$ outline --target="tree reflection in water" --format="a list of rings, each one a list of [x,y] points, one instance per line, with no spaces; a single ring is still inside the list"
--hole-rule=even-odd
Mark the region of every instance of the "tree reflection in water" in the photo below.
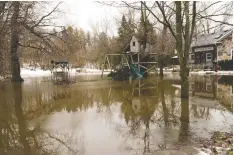
[[[195,87],[191,91],[189,100],[181,100],[178,95],[181,88],[172,86],[172,81],[165,78],[155,82],[153,79],[146,79],[137,81],[133,81],[132,85],[129,85],[125,82],[104,85],[100,84],[84,87],[72,87],[70,88],[58,87],[47,92],[42,91],[39,89],[36,93],[24,88],[19,84],[15,84],[10,88],[11,85],[0,85],[0,131],[0,152],[8,152],[14,150],[25,152],[29,155],[34,154],[57,154],[61,151],[65,154],[75,154],[84,148],[76,148],[80,145],[80,141],[74,138],[78,133],[74,131],[63,132],[63,130],[44,130],[44,124],[39,121],[36,125],[31,126],[30,123],[42,116],[54,113],[60,115],[66,113],[66,115],[82,113],[89,117],[89,109],[102,119],[110,125],[108,130],[114,130],[114,134],[121,134],[121,140],[121,144],[125,148],[127,147],[138,153],[150,153],[155,150],[168,148],[180,143],[186,144],[191,138],[191,131],[194,131],[194,120],[199,123],[202,118],[208,120],[213,118],[213,108],[206,105],[225,102],[217,102],[214,98],[220,99],[228,93],[231,86],[216,84],[217,80],[210,80],[214,77],[203,78],[197,77],[192,77],[190,81]],[[72,125],[79,126],[76,121],[72,120]],[[120,123],[116,120],[116,115],[121,120]],[[86,118],[81,121],[87,123]],[[202,98],[198,95],[207,95]],[[227,97],[225,101],[230,99]],[[54,119],[57,120],[60,124],[60,120]],[[201,125],[204,125],[203,120]]]
[[[160,81],[159,86],[160,90],[159,88],[160,91],[159,91],[161,98],[161,102],[163,110],[164,125],[167,126],[169,125],[169,112],[165,102],[164,86],[164,84],[163,77],[160,77],[161,83]]]
[[[32,155],[29,143],[27,139],[29,131],[27,131],[26,126],[23,115],[22,104],[22,88],[21,83],[13,83],[14,98],[15,112],[19,128],[20,141],[23,146],[24,154]]]
[[[64,135],[54,133],[50,133],[46,131],[42,131],[40,128],[40,124],[33,128],[28,126],[26,122],[23,108],[23,98],[22,87],[21,83],[12,83],[12,88],[7,90],[11,95],[6,97],[2,100],[0,105],[3,106],[6,104],[5,106],[14,105],[11,107],[7,107],[4,109],[0,108],[2,116],[0,118],[0,130],[1,128],[0,137],[0,154],[5,152],[5,154],[29,155],[51,155],[59,153],[56,146],[51,146],[56,144],[61,147],[64,146],[70,153],[75,154],[80,152],[77,148],[73,148],[69,140],[70,137],[68,135]]]

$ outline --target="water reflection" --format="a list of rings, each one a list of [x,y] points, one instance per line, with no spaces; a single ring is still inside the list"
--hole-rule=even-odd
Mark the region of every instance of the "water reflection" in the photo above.
[[[120,82],[112,81],[90,81],[68,86],[57,86],[39,81],[31,84],[18,84],[4,83],[0,84],[0,153],[5,152],[15,151],[30,155],[33,154],[117,154],[138,154],[151,153],[155,150],[169,148],[176,148],[180,145],[189,145],[195,141],[198,137],[209,137],[212,131],[232,131],[232,99],[228,96],[232,95],[232,83],[220,83],[220,77],[199,77],[195,76],[190,78],[190,98],[186,100],[179,98],[180,93],[179,80],[169,77],[165,77],[165,79],[159,79],[154,76],[148,78],[143,80],[136,80],[131,83],[127,81]]]
[[[233,94],[232,90],[233,86],[232,79],[231,81],[232,76],[218,76],[207,75],[203,76],[194,76],[190,77],[189,81],[190,89],[190,100],[192,104],[199,105],[207,107],[217,108],[221,109],[225,108],[229,111],[232,112],[232,98]],[[180,80],[178,79],[174,79],[170,77],[166,79],[168,79],[172,81],[172,83],[173,87],[177,88],[176,96],[180,97],[177,95],[180,91]],[[225,82],[223,81],[225,78]]]
[[[168,109],[166,105],[165,98],[163,81],[163,77],[160,78],[161,82],[159,84],[159,90],[161,91],[159,91],[161,98],[161,102],[163,109],[163,115],[164,121],[164,125],[167,126],[169,125],[169,113]]]
[[[17,120],[19,133],[20,141],[21,145],[22,143],[23,149],[24,154],[31,154],[31,151],[29,143],[27,139],[29,131],[28,132],[26,126],[25,121],[23,116],[22,101],[22,90],[21,83],[15,83],[14,85],[13,83],[14,105],[15,109],[15,113]]]
[[[25,91],[23,92],[21,83],[17,83],[11,84],[10,83],[7,85],[1,85],[3,90],[6,94],[10,93],[10,97],[5,96],[1,96],[1,100],[0,105],[4,107],[5,105],[5,109],[1,108],[0,129],[1,129],[0,136],[0,154],[25,155],[38,155],[42,154],[46,155],[47,154],[52,155],[58,153],[55,147],[47,147],[51,144],[58,143],[62,145],[73,153],[74,149],[69,146],[66,139],[67,135],[63,135],[66,137],[56,136],[56,133],[50,133],[46,131],[41,130],[41,124],[35,124],[34,127],[30,127],[28,123],[27,113],[23,108],[24,100],[23,101]],[[41,104],[41,98],[37,104]],[[35,100],[33,97],[31,101]],[[12,84],[12,88],[10,87]],[[26,103],[29,104],[31,103]]]

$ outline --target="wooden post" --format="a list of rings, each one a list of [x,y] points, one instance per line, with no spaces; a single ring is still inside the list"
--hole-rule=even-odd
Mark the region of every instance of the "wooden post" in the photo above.
[[[157,68],[154,70],[156,70],[156,74],[158,74],[158,55],[157,53],[156,58],[156,62],[157,62],[156,66]]]
[[[101,79],[103,77],[104,67],[105,69],[106,60],[107,56],[106,55],[104,62],[104,64],[102,66],[102,70]]]
[[[124,56],[124,57],[127,62],[129,68],[130,70],[130,66],[128,60],[126,56]]]
[[[137,54],[138,58],[138,69],[140,72],[140,66],[139,61],[140,63],[139,54],[140,53]]]
[[[173,71],[174,73],[174,58],[172,58],[172,63]]]
[[[139,78],[138,89],[139,87],[138,93],[139,98],[141,94],[140,85],[140,80]]]
[[[109,68],[110,70],[112,68],[110,64],[110,62],[108,56],[106,56]]]
[[[134,63],[132,55],[131,54],[131,59],[132,63]]]
[[[103,76],[104,68],[104,64],[102,64],[102,70],[101,79]]]

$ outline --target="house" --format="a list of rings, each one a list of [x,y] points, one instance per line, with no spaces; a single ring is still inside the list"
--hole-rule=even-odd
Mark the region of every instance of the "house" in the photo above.
[[[214,69],[216,68],[219,61],[224,60],[232,60],[232,48],[233,50],[232,41],[232,34],[233,30],[223,30],[225,31],[220,31],[215,33],[205,34],[198,35],[198,36],[194,38],[192,43],[191,45],[191,49],[189,55],[188,67],[192,69]]]
[[[138,53],[143,51],[143,41],[142,41],[135,36],[132,36],[132,37],[129,44],[124,48],[124,53],[130,53],[128,52],[134,53]],[[146,46],[145,52],[149,52],[148,53],[152,52],[152,45],[148,42],[147,41]]]

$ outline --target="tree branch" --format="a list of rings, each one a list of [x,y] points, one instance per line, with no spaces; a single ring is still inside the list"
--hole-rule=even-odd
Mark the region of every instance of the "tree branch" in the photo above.
[[[156,2],[163,16],[164,20],[165,21],[167,26],[176,40],[178,40],[178,39],[175,32],[173,30],[171,26],[166,17],[165,12],[164,12],[162,7],[161,6],[157,0]]]
[[[223,1],[217,1],[213,3],[208,6],[201,11],[197,12],[197,14],[199,14],[205,11],[214,5],[218,4],[219,3]]]
[[[33,28],[37,27],[44,19],[52,14],[58,7],[62,2],[59,2],[53,9],[52,11],[51,11],[47,14],[41,17],[41,19],[33,26],[31,27]]]
[[[227,23],[229,22],[215,20],[211,18],[210,18],[207,16],[205,16],[199,15],[201,19],[203,18],[207,20],[213,21],[214,22],[221,23],[225,25],[233,26],[233,24]]]
[[[158,18],[144,3],[143,4],[146,8],[157,20],[158,21],[162,24],[164,25],[165,24],[166,26],[166,23],[165,23]]]
[[[132,6],[125,1],[122,1],[123,3],[127,5],[127,7],[129,7],[136,10],[141,10],[141,8],[140,7]]]

